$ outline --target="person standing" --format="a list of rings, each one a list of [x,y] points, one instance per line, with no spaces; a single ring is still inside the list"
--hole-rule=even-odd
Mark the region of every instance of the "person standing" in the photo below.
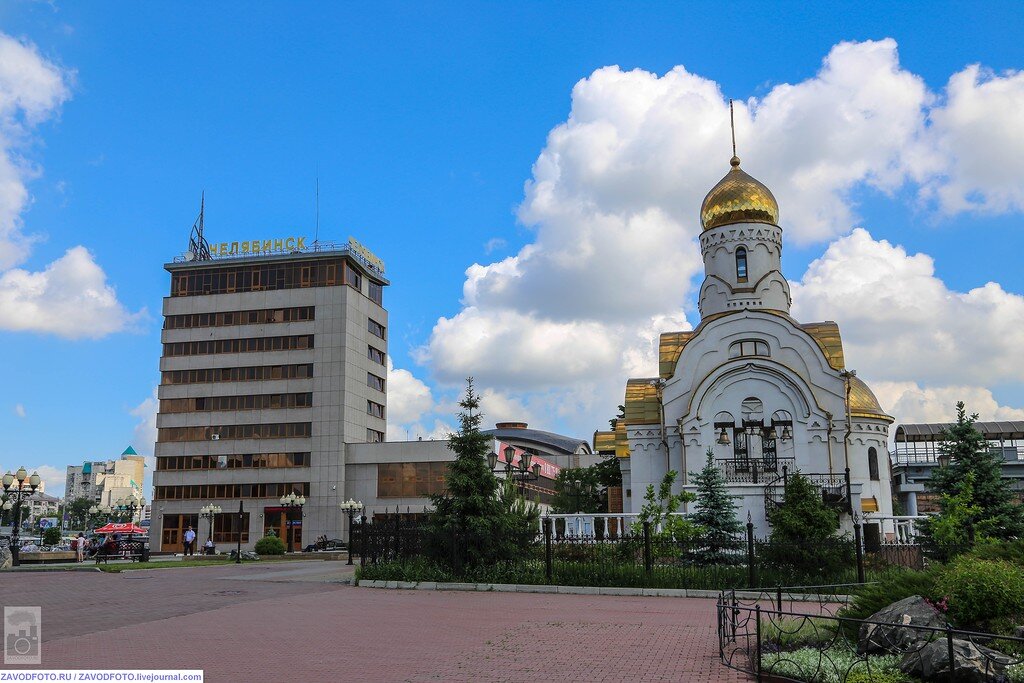
[[[86,545],[86,540],[84,536],[84,533],[80,532],[75,540],[75,551],[76,549],[77,562],[81,563],[84,562],[84,558]]]
[[[186,556],[190,555],[194,555],[194,550],[196,534],[190,525],[184,535],[184,553]]]

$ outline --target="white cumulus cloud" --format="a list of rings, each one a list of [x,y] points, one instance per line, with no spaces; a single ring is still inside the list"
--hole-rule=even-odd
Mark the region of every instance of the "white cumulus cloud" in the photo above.
[[[19,403],[14,406],[14,414],[21,418],[26,418],[26,410],[23,404]]]
[[[113,288],[106,281],[106,275],[86,248],[79,246],[68,249],[64,255],[38,272],[16,267],[28,260],[36,235],[25,234],[22,216],[32,200],[26,184],[42,172],[25,157],[34,140],[33,133],[38,125],[58,115],[61,107],[70,97],[73,74],[41,56],[35,46],[0,33],[0,330],[41,332],[69,338],[98,338],[130,327],[138,314],[130,314],[119,301]]]
[[[727,172],[730,149],[728,100],[718,83],[677,66],[663,75],[611,66],[596,70],[573,87],[569,117],[552,130],[535,163],[517,216],[536,236],[513,256],[467,268],[461,311],[437,321],[428,342],[415,356],[441,383],[452,387],[467,375],[534,414],[581,432],[603,424],[621,401],[625,377],[657,374],[656,343],[659,331],[691,329],[694,287],[703,271],[698,245],[700,204],[707,191]],[[921,382],[920,387],[977,387],[1007,377],[998,373],[1021,346],[1021,298],[994,283],[969,292],[952,292],[936,277],[928,255],[907,256],[900,248],[854,228],[860,219],[856,198],[866,192],[896,198],[909,196],[940,218],[963,212],[1021,211],[1024,150],[1013,125],[1020,110],[1021,74],[993,74],[969,65],[937,92],[900,64],[896,41],[888,39],[834,45],[815,75],[801,82],[775,84],[765,95],[736,101],[736,131],[744,169],[767,184],[779,201],[787,242],[811,244],[837,240],[793,289],[799,317],[840,321],[850,358],[868,377],[891,382]],[[1024,370],[1017,366],[1010,379],[1020,381]],[[993,168],[1011,171],[995,178]]]

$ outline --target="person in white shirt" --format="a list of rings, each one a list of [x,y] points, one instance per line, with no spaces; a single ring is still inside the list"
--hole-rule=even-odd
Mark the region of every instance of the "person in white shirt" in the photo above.
[[[78,537],[75,540],[75,547],[77,558],[78,563],[84,562],[84,556],[86,544],[86,540],[83,533],[79,533]]]
[[[194,555],[196,534],[190,525],[184,535],[184,555]]]

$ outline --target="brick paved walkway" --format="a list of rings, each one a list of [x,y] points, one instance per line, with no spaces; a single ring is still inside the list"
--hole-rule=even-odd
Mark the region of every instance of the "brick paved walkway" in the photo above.
[[[328,582],[343,577],[341,563],[306,562],[280,567],[257,565],[171,569],[112,574],[74,573],[8,574],[0,585],[1,601],[43,606],[43,666],[61,667],[204,668],[210,681],[625,681],[740,681],[746,679],[718,664],[713,600],[571,595],[408,591],[356,588]]]

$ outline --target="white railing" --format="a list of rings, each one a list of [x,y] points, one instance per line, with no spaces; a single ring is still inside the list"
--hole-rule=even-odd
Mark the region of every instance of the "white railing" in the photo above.
[[[911,516],[888,516],[871,513],[865,513],[865,521],[869,523],[880,523],[882,528],[883,542],[898,543],[915,543],[918,537],[917,522],[925,518],[925,515]],[[893,534],[891,538],[886,535]]]
[[[564,535],[578,537],[596,537],[596,531],[595,520],[604,520],[604,537],[611,535],[622,535],[624,530],[628,533],[633,526],[640,523],[640,515],[636,513],[553,513],[543,515],[539,522],[539,531],[543,534],[544,519],[552,519],[552,533],[557,534],[559,525],[556,520],[564,520]],[[661,531],[661,524],[651,530],[656,533]],[[686,513],[671,513],[675,516],[686,517]]]

